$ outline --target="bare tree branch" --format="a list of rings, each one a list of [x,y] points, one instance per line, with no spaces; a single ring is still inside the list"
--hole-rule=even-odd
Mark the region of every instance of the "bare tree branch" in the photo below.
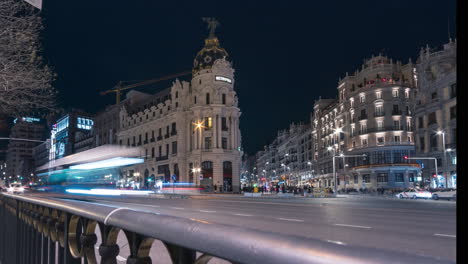
[[[40,43],[40,32],[43,28],[41,18],[33,7],[23,1],[15,0],[0,0],[0,113],[18,117],[25,114],[38,113],[43,113],[55,109],[55,99],[56,91],[51,85],[55,76],[52,70],[45,64],[43,59],[40,55],[41,46]]]

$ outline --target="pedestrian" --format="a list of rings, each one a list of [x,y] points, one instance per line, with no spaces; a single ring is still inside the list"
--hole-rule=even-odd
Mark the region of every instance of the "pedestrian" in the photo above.
[[[214,192],[217,193],[217,187],[215,183],[214,188]]]

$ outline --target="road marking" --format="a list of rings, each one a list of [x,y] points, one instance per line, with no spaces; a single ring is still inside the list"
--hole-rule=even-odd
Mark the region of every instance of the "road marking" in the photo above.
[[[214,213],[217,211],[204,210],[200,210],[200,212],[210,213]]]
[[[184,210],[184,208],[176,207],[170,207],[177,210]]]
[[[209,222],[197,219],[191,218],[189,219],[191,220],[203,223],[207,224],[211,224]]]
[[[346,243],[339,241],[327,240],[327,242],[336,244],[341,245],[348,245]]]
[[[282,218],[278,218],[276,219],[287,221],[302,222],[303,222],[305,221],[300,219],[296,219]]]
[[[372,228],[373,227],[365,226],[350,225],[344,224],[333,224],[336,226],[351,227],[357,228],[368,229]]]
[[[447,237],[456,238],[456,235],[442,234],[440,234],[436,233],[436,234],[433,235],[436,236]]]
[[[236,214],[234,215],[241,216],[251,216],[253,215],[243,214]]]

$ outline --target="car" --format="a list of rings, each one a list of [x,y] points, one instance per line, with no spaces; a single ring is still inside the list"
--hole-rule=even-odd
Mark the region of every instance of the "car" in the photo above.
[[[408,189],[395,195],[397,198],[402,199],[406,198],[411,199],[423,198],[426,199],[432,198],[432,193],[426,190],[420,189]]]
[[[456,189],[452,189],[448,188],[449,189],[444,189],[438,190],[432,193],[432,199],[436,200],[443,199],[452,200],[450,199],[456,200]]]
[[[11,184],[9,188],[7,189],[8,193],[16,194],[20,194],[24,193],[24,187],[20,184]]]

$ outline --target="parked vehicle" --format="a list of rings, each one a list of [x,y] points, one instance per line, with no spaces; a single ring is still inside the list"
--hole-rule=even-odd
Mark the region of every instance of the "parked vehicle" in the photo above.
[[[426,190],[418,189],[408,189],[395,195],[400,199],[405,199],[403,198],[413,199],[422,198],[427,199],[432,198],[432,193]]]
[[[452,189],[448,188],[449,189],[441,189],[436,191],[432,193],[432,199],[436,200],[443,199],[452,200],[450,199],[456,200],[456,189]]]

